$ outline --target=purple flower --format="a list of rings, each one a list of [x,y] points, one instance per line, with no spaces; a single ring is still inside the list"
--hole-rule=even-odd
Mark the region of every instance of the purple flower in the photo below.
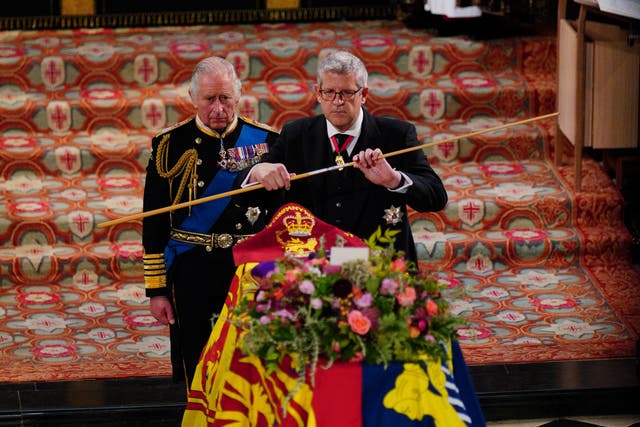
[[[399,286],[397,282],[391,279],[386,278],[382,280],[380,292],[383,295],[394,295],[397,291]]]
[[[315,285],[310,280],[306,279],[300,283],[299,288],[300,292],[304,294],[311,295],[315,290]]]
[[[359,298],[355,299],[355,305],[359,308],[363,308],[370,307],[373,302],[373,297],[369,292],[365,292],[367,293],[362,294]]]
[[[260,302],[260,301],[264,301],[267,297],[267,293],[265,291],[261,290],[259,290],[255,298],[255,301]]]
[[[319,298],[311,298],[310,300],[310,304],[313,309],[318,309],[322,308],[323,304],[321,299]]]
[[[296,318],[293,314],[288,311],[284,309],[283,309],[273,312],[274,316],[275,316],[279,317],[281,321],[284,321],[285,319],[290,320],[295,322]]]
[[[271,318],[267,315],[262,315],[259,320],[261,324],[265,325],[269,323],[270,323]]]
[[[268,312],[271,307],[271,303],[269,302],[268,302],[264,304],[258,304],[255,306],[255,310],[260,313],[267,312]]]

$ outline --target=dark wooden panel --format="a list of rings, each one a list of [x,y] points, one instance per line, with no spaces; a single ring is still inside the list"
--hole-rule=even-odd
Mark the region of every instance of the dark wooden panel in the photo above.
[[[176,12],[199,11],[242,9],[259,9],[264,8],[265,0],[236,0],[232,1],[212,0],[191,0],[187,2],[171,0],[139,0],[127,2],[120,0],[96,0],[96,14],[144,13],[149,12],[153,13],[160,12]]]
[[[0,10],[0,16],[4,17],[15,16],[50,16],[59,15],[61,10],[60,5],[61,0],[32,0],[30,1],[12,2],[9,8],[5,3]]]

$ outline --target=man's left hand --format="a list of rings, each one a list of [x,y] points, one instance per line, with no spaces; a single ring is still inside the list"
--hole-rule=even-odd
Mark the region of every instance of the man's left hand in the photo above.
[[[380,149],[373,150],[369,148],[361,151],[353,157],[354,167],[361,170],[367,179],[374,184],[381,185],[390,189],[396,188],[400,185],[402,178],[402,174],[391,167],[384,157],[382,157],[382,153]]]

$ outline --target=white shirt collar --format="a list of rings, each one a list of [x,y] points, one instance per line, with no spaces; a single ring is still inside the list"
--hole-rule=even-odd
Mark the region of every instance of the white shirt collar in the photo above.
[[[353,139],[347,148],[347,151],[350,155],[352,150],[355,146],[360,135],[364,116],[362,108],[360,108],[358,116],[356,120],[350,128],[343,132],[338,131],[334,125],[328,120],[326,121],[327,125],[328,138],[330,139],[332,137],[336,134],[346,134],[350,135],[354,137]]]

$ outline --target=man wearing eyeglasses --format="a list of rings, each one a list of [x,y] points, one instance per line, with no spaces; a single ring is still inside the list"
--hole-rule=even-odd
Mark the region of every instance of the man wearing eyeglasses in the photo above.
[[[447,202],[447,194],[442,182],[419,149],[387,158],[383,154],[419,145],[414,125],[397,119],[373,116],[364,107],[369,91],[367,84],[368,74],[365,66],[360,59],[346,51],[336,51],[327,55],[319,62],[315,94],[322,111],[321,115],[295,120],[284,125],[275,144],[259,163],[248,172],[243,185],[260,183],[268,190],[286,189],[286,201],[302,204],[322,220],[363,238],[368,238],[380,227],[384,234],[387,230],[394,236],[396,249],[403,251],[408,259],[416,261],[416,251],[408,219],[407,206],[419,212],[442,210]],[[291,176],[319,170],[332,166],[339,166],[334,170],[291,182]],[[353,167],[338,167],[353,161]]]

